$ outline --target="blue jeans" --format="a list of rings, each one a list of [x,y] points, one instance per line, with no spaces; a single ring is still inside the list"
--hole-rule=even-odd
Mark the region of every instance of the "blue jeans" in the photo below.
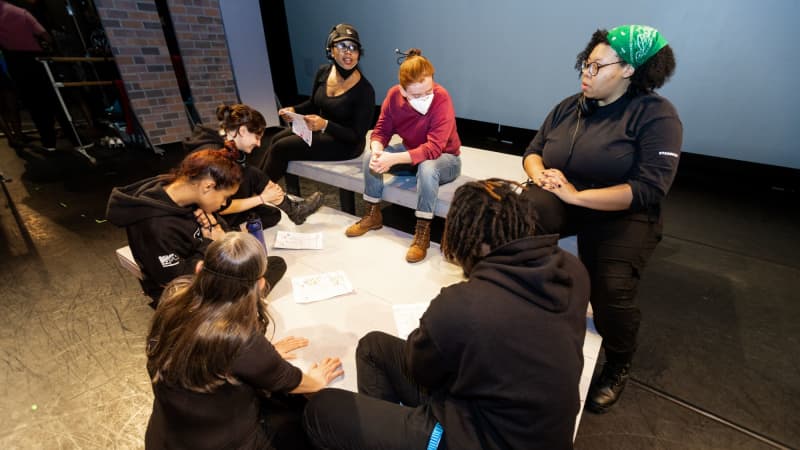
[[[426,160],[417,165],[416,168],[406,165],[394,166],[388,171],[396,176],[416,177],[417,191],[417,207],[414,216],[424,219],[432,219],[437,201],[439,186],[454,181],[461,173],[461,162],[460,157],[446,153],[442,153],[439,158],[432,160]],[[370,170],[369,165],[372,154],[369,150],[364,153],[362,161],[365,183],[364,200],[371,203],[377,203],[381,201],[384,184],[382,175]],[[392,153],[406,152],[405,146],[402,143],[386,147],[384,151]]]

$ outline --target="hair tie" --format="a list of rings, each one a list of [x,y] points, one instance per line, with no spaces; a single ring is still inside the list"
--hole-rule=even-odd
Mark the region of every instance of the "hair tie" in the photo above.
[[[253,279],[238,276],[221,272],[211,269],[206,265],[204,263],[202,270],[209,273],[220,277],[239,281],[252,282],[257,281],[260,277]]]

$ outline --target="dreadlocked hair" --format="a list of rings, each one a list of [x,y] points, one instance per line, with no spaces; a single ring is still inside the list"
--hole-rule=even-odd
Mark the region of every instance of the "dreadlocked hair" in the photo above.
[[[532,202],[520,192],[526,188],[518,183],[496,178],[469,182],[456,189],[446,220],[441,249],[445,258],[461,266],[467,278],[475,266],[490,251],[512,241],[534,235],[536,217]]]

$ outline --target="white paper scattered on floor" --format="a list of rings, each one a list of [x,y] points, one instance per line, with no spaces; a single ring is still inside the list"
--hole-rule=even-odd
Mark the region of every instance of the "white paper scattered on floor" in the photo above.
[[[329,299],[341,295],[353,292],[353,287],[344,271],[338,271],[292,278],[293,295],[296,303],[309,303]]]
[[[274,246],[275,248],[290,249],[323,249],[323,236],[321,232],[313,233],[305,233],[282,231],[277,231]]]
[[[303,115],[291,112],[286,112],[292,119],[292,131],[303,139],[310,148],[312,144],[312,131],[308,127],[306,123]]]
[[[408,335],[415,329],[419,327],[419,320],[428,307],[430,302],[425,302],[423,303],[404,304],[398,305],[393,305],[393,311],[397,332],[397,336],[403,339],[407,339]]]

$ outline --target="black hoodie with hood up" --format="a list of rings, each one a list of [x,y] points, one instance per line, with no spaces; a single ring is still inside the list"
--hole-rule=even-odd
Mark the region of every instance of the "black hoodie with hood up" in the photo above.
[[[146,294],[157,301],[161,294],[165,285],[178,276],[193,273],[196,263],[203,258],[206,248],[212,241],[203,237],[201,229],[194,216],[195,206],[180,207],[168,196],[164,188],[167,184],[163,176],[143,180],[124,187],[117,187],[112,190],[107,207],[107,219],[115,225],[126,228],[129,245],[134,258],[145,276],[142,286]],[[228,225],[215,213],[213,220],[220,223],[225,229]]]
[[[420,327],[410,334],[404,349],[411,377],[432,394],[427,407],[444,428],[443,440],[449,449],[571,449],[575,422],[579,407],[579,382],[583,364],[583,347],[589,291],[589,279],[585,268],[576,257],[559,249],[556,234],[519,239],[493,250],[475,266],[467,281],[444,288],[432,302],[420,321]]]

